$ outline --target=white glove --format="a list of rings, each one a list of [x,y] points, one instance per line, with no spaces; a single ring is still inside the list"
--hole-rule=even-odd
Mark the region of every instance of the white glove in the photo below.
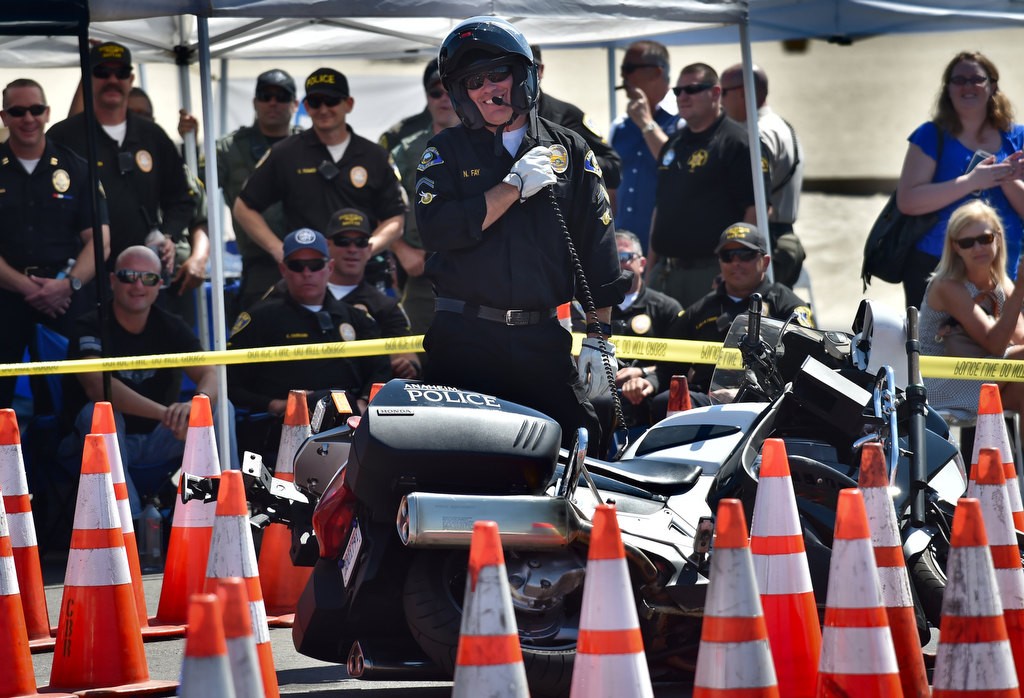
[[[517,188],[520,193],[520,202],[524,202],[528,198],[535,194],[547,185],[554,184],[557,180],[551,165],[552,152],[550,148],[538,146],[531,150],[515,163],[509,173],[502,181]]]
[[[585,338],[582,342],[582,346],[577,365],[579,376],[586,390],[588,399],[602,395],[610,395],[610,385],[598,338]],[[605,355],[609,365],[614,373],[617,367],[615,361],[615,346],[609,340],[604,340]]]

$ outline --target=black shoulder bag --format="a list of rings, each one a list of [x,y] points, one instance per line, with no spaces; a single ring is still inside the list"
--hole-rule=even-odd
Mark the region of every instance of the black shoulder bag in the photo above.
[[[903,281],[903,273],[909,256],[918,240],[935,225],[939,217],[937,211],[921,215],[908,215],[901,212],[896,203],[897,194],[893,192],[874,223],[864,246],[862,270],[861,275],[865,291],[873,276],[890,283],[899,283]],[[937,146],[936,169],[941,161],[943,146],[943,132],[937,129]]]

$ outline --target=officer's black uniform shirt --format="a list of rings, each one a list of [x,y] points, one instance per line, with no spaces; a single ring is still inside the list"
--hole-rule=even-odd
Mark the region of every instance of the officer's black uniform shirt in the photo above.
[[[656,197],[656,216],[651,238],[651,247],[660,257],[687,258],[712,257],[722,231],[733,223],[743,220],[748,207],[754,205],[754,194],[751,173],[747,135],[744,127],[727,118],[723,114],[712,127],[697,134],[686,127],[677,132],[663,148],[659,157]],[[765,191],[770,191],[770,174],[765,171]]]
[[[351,291],[340,300],[367,313],[377,322],[381,337],[387,338],[403,336],[407,336],[411,334],[409,319],[400,303],[394,298],[382,292],[364,279]]]
[[[237,317],[227,345],[230,349],[295,345],[379,338],[381,333],[374,320],[367,314],[341,301],[336,301],[328,291],[325,295],[322,311],[316,313],[299,304],[289,296],[275,296],[259,302]],[[232,365],[228,367],[228,381],[230,394],[236,405],[264,411],[272,399],[286,399],[291,389],[319,390],[340,389],[352,391],[356,396],[366,398],[373,383],[390,380],[390,364],[386,355],[346,359],[336,358]]]
[[[327,148],[312,129],[287,138],[273,145],[263,161],[257,165],[239,196],[245,204],[259,212],[278,201],[283,203],[287,228],[291,231],[305,226],[322,232],[335,211],[347,207],[356,208],[367,213],[375,224],[394,216],[404,215],[406,207],[400,182],[385,150],[378,145],[357,135],[348,127],[350,142],[340,161],[334,163]]]
[[[679,314],[682,308],[679,302],[666,294],[642,286],[633,303],[625,311],[618,305],[612,306],[611,323],[613,336],[632,336],[666,338],[669,327]],[[572,306],[572,325],[575,332],[585,332],[587,321],[582,305],[575,301]]]
[[[143,244],[149,232],[157,226],[166,235],[176,240],[181,238],[195,212],[195,206],[190,195],[181,157],[176,146],[159,126],[128,112],[126,134],[122,145],[111,139],[100,126],[96,125],[98,172],[108,204],[111,240],[108,267],[112,267],[119,253],[130,246]],[[80,113],[54,125],[47,133],[48,137],[70,148],[82,157],[86,157],[86,116]]]
[[[615,149],[599,134],[594,131],[587,125],[584,113],[579,107],[541,92],[538,98],[537,107],[538,116],[565,127],[581,135],[584,140],[594,153],[602,170],[605,186],[609,189],[617,189],[620,183],[622,163],[621,158]]]
[[[673,322],[668,331],[668,338],[721,343],[725,338],[734,319],[748,311],[749,299],[734,300],[726,294],[725,284],[721,283],[718,288],[689,307]],[[787,287],[765,279],[754,292],[762,295],[764,316],[785,321],[796,311],[799,324],[814,327],[812,312],[807,303]],[[668,387],[672,375],[680,374],[686,375],[690,364],[658,364],[655,380],[651,380],[657,390]],[[689,386],[691,390],[707,392],[715,368],[714,364],[692,364],[695,374]]]
[[[631,278],[621,274],[617,258],[610,208],[596,158],[578,134],[543,119],[537,119],[537,133],[527,132],[515,158],[503,148],[495,155],[495,135],[486,129],[449,128],[434,136],[422,158],[417,183],[416,217],[425,248],[435,252],[427,261],[425,274],[434,282],[436,295],[501,309],[548,310],[571,300],[576,289],[566,240],[547,189],[520,203],[515,203],[486,230],[481,230],[486,212],[485,192],[501,182],[516,161],[536,145],[553,146],[565,152],[566,165],[552,189],[585,273],[597,309],[620,302]]]
[[[45,148],[33,172],[28,174],[7,143],[0,144],[0,257],[18,272],[33,266],[42,268],[35,275],[52,277],[80,253],[82,248],[81,232],[92,227],[93,222],[86,161],[67,148],[47,139]],[[106,223],[106,211],[101,197],[101,223]]]

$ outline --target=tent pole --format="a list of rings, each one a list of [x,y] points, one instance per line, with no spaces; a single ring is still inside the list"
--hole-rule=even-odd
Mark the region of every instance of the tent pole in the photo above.
[[[757,227],[769,242],[769,253],[771,249],[768,221],[767,194],[765,190],[761,162],[762,158],[755,89],[753,74],[753,62],[749,34],[748,18],[744,18],[738,25],[740,35],[745,99],[751,170],[755,200]],[[767,274],[769,282],[774,282],[773,264],[769,263]]]
[[[211,248],[213,332],[213,349],[219,351],[226,349],[223,252],[224,248],[223,232],[220,215],[209,215],[208,222]],[[203,124],[214,124],[209,27],[207,17],[198,16],[199,59]],[[219,454],[223,468],[230,467],[230,420],[226,374],[226,365],[215,366],[219,399],[216,406]],[[216,162],[215,139],[208,130],[204,143],[205,165],[205,179],[209,211],[220,211],[222,204]]]
[[[618,73],[618,67],[616,64],[616,50],[614,45],[611,45],[606,48],[607,58],[609,109],[609,124],[613,123],[617,116],[617,104],[616,85]],[[609,127],[607,134],[611,132]]]

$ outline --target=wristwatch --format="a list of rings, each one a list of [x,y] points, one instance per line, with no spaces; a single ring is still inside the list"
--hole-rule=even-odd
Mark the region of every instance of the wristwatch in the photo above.
[[[651,133],[655,131],[657,127],[656,121],[652,120],[646,124],[643,128],[643,133]]]
[[[82,287],[82,280],[76,277],[69,274],[66,278],[68,279],[72,293],[80,291]]]

